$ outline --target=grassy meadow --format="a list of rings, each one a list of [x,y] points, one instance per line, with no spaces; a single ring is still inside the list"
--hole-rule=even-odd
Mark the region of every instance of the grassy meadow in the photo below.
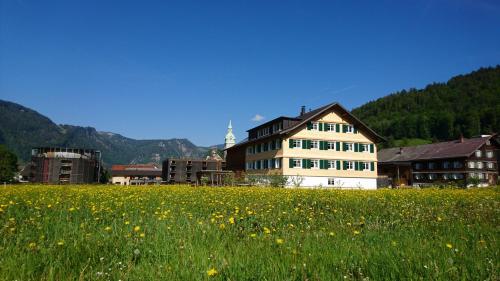
[[[183,186],[122,187],[118,186],[54,186],[28,185],[0,187],[0,280],[499,280],[500,189],[444,190],[440,189],[356,191],[255,188],[198,188]]]

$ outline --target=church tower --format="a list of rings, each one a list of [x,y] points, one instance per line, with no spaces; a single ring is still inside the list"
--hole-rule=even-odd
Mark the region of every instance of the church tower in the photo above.
[[[225,137],[225,142],[224,149],[227,149],[235,145],[235,137],[232,131],[232,124],[230,119],[229,123],[226,136]],[[224,154],[224,158],[226,158],[226,156],[227,152],[225,150]]]

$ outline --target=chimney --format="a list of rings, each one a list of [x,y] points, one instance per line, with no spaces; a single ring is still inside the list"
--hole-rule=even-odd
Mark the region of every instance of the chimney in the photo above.
[[[304,115],[306,110],[306,107],[305,106],[301,106],[300,116]]]
[[[463,143],[464,142],[464,138],[462,133],[459,138],[459,143]]]

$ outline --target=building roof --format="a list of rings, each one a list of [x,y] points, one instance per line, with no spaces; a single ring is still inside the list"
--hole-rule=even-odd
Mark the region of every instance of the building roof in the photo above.
[[[114,176],[161,176],[162,170],[162,169],[153,164],[138,164],[136,165],[113,165],[111,171],[111,175]]]
[[[354,124],[360,129],[368,134],[375,142],[379,142],[384,141],[384,139],[347,110],[343,106],[336,102],[323,106],[295,117],[286,117],[282,116],[274,119],[251,129],[246,132],[259,128],[264,127],[271,124],[279,119],[288,119],[293,120],[297,122],[281,131],[276,132],[267,136],[255,139],[247,139],[228,149],[236,148],[242,145],[256,141],[260,141],[265,139],[279,135],[285,135],[292,132],[323,114],[329,110],[334,109],[338,110],[341,114],[341,117],[350,120]]]
[[[468,157],[489,140],[495,137],[493,136],[487,136],[483,137],[480,137],[468,139],[463,139],[445,142],[424,145],[405,147],[398,147],[379,150],[377,153],[379,163],[409,162],[413,161],[424,160],[438,159],[455,158]]]

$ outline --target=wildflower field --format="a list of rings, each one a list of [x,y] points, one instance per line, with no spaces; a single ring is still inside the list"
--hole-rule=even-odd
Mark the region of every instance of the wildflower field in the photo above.
[[[437,189],[357,191],[256,188],[199,188],[184,186],[137,186],[133,187],[111,186],[54,186],[28,185],[0,187],[0,280],[404,280],[499,280],[500,189],[442,190]]]

